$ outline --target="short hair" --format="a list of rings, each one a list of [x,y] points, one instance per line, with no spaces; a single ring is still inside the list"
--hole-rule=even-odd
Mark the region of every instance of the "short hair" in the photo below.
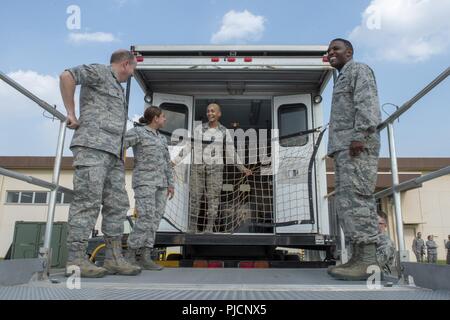
[[[387,214],[383,211],[379,210],[377,213],[379,217],[380,217],[386,220],[386,222],[388,217]]]
[[[215,106],[220,113],[221,111],[221,106],[217,103],[213,102],[215,103],[212,103],[208,104],[207,108],[211,106]]]
[[[124,49],[120,49],[116,51],[111,55],[110,63],[119,63],[125,61],[130,61],[135,59],[135,57],[133,53],[127,50]]]
[[[349,41],[345,39],[341,38],[335,38],[337,39],[333,39],[330,43],[334,42],[335,41],[339,41],[344,43],[345,47],[352,50],[352,53],[354,53],[354,49],[352,43]]]

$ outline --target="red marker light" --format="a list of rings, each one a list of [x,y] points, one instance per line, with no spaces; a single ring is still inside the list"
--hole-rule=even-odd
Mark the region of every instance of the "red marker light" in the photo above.
[[[142,56],[137,56],[136,58],[137,62],[143,62],[144,61],[144,57]]]
[[[230,57],[226,60],[229,62],[236,62],[236,58],[232,57]]]
[[[244,60],[244,62],[249,63],[247,62],[251,62],[254,60],[250,57],[245,57]]]
[[[326,55],[324,55],[322,60],[324,60],[322,61],[326,63],[329,62],[328,56]]]
[[[209,261],[208,264],[208,268],[223,268],[224,266],[224,265],[223,261]]]
[[[247,269],[256,267],[255,266],[255,263],[252,261],[241,261],[240,263],[239,261],[238,268],[243,268]]]
[[[221,60],[217,57],[213,57],[212,59],[211,57],[211,62],[218,62]]]

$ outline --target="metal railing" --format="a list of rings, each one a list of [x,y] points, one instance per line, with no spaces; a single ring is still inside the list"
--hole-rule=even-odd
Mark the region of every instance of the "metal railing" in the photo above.
[[[377,127],[378,131],[381,131],[387,127],[391,165],[392,183],[392,187],[381,191],[375,194],[375,197],[379,198],[387,196],[392,194],[394,201],[396,229],[401,262],[408,260],[408,254],[406,250],[403,231],[403,220],[401,206],[400,192],[412,187],[420,187],[422,183],[445,175],[450,174],[450,166],[420,177],[399,184],[397,159],[394,135],[394,121],[407,111],[423,97],[446,79],[450,73],[450,67],[449,67],[412,98],[401,106],[398,110],[391,115]]]
[[[70,194],[72,190],[59,186],[59,182],[62,158],[66,132],[66,117],[54,107],[42,100],[26,89],[2,72],[0,70],[0,78],[16,90],[37,104],[43,109],[55,117],[60,120],[60,125],[53,174],[51,183],[29,176],[24,175],[20,173],[2,168],[0,168],[0,174],[9,177],[30,183],[34,185],[46,188],[50,190],[50,195],[45,233],[44,243],[43,247],[39,249],[39,258],[43,259],[47,262],[45,267],[46,271],[44,276],[48,275],[51,264],[51,242],[53,223],[57,196],[57,192],[60,190]]]

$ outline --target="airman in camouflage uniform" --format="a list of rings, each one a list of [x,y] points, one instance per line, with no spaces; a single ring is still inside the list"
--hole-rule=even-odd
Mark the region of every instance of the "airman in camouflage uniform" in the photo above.
[[[199,154],[194,154],[194,162],[191,166],[190,187],[190,228],[191,232],[196,232],[197,228],[198,216],[200,211],[202,194],[204,193],[208,204],[207,213],[207,220],[206,227],[204,231],[209,233],[213,232],[213,228],[217,217],[223,181],[223,174],[224,162],[222,157],[224,141],[225,141],[226,160],[225,163],[236,163],[237,168],[247,176],[252,174],[251,170],[247,169],[236,155],[232,138],[226,127],[219,122],[221,115],[220,105],[213,103],[207,107],[207,112],[208,122],[196,127],[195,129],[194,138],[201,137],[205,142],[202,145],[202,151],[203,158],[198,158]],[[191,148],[191,144],[187,143],[182,156],[178,155],[174,160],[175,165],[181,162],[190,152]],[[210,145],[205,141],[211,142]]]
[[[422,236],[421,232],[418,232],[416,238],[414,238],[412,246],[412,249],[416,257],[417,262],[421,263],[424,262],[425,248],[425,243],[423,239],[420,237]]]
[[[125,175],[122,154],[123,139],[127,118],[127,106],[121,82],[125,82],[132,74],[136,65],[135,57],[129,51],[119,50],[112,55],[110,66],[96,64],[80,66],[66,70],[60,77],[61,93],[68,113],[67,124],[69,128],[76,129],[70,146],[74,156],[74,196],[69,211],[68,257],[67,266],[79,266],[82,277],[101,277],[108,273],[112,274],[135,275],[140,272],[140,267],[130,265],[122,256],[121,238],[123,233],[123,223],[130,205],[125,188]],[[88,260],[85,253],[89,236],[96,223],[101,208],[103,217],[102,226],[106,244],[104,268],[97,267]],[[80,119],[75,116],[74,94],[76,85],[81,85],[80,102]]]
[[[446,264],[449,265],[450,265],[450,235],[448,235],[448,239],[445,243],[445,248],[447,249]]]
[[[437,249],[438,247],[435,241],[434,240],[432,235],[429,235],[427,238],[426,244],[427,252],[427,262],[430,263],[437,263]]]
[[[165,211],[166,201],[168,194],[173,193],[174,187],[173,173],[170,160],[170,156],[167,143],[167,139],[155,128],[145,124],[145,126],[137,126],[127,132],[125,140],[125,148],[132,147],[135,161],[132,180],[132,186],[134,190],[137,214],[137,219],[128,239],[129,255],[130,262],[134,262],[137,255],[142,259],[138,260],[143,268],[149,270],[161,270],[162,268],[150,259],[151,253],[151,249],[153,248],[157,230]],[[159,108],[155,107],[150,107],[160,114],[158,117],[165,117]],[[142,118],[143,123],[146,118]]]
[[[366,269],[373,264],[377,264],[376,257],[376,243],[378,239],[378,224],[374,194],[380,145],[380,139],[377,127],[381,121],[381,117],[376,84],[374,73],[367,65],[353,61],[353,47],[349,41],[341,39],[331,41],[328,51],[328,57],[331,65],[340,71],[334,86],[331,111],[328,150],[328,155],[334,159],[335,173],[336,206],[340,222],[343,228],[346,238],[350,239],[355,253],[348,263],[340,266],[329,269],[329,274],[337,278],[345,280],[361,280],[367,278]]]
[[[395,251],[396,253],[395,247],[392,241],[389,237],[386,232],[387,224],[385,215],[387,214],[379,212],[378,222],[380,235],[379,235],[376,246],[376,252],[377,260],[379,265],[385,273],[391,273],[392,268],[395,263]]]
[[[378,263],[382,270],[387,273],[391,273],[392,267],[395,261],[395,249],[394,245],[392,241],[386,233],[381,233],[378,238],[376,250],[376,254]]]

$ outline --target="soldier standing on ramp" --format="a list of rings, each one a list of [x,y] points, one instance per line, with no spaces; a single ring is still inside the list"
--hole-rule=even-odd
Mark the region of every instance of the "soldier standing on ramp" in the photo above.
[[[386,232],[387,226],[387,215],[382,211],[378,211],[378,219],[379,231],[380,233],[376,248],[376,252],[377,260],[379,265],[385,273],[390,274],[391,272],[391,267],[393,267],[395,263],[395,247],[392,241]]]
[[[353,61],[353,47],[349,41],[342,39],[334,39],[330,44],[328,50],[328,58],[331,65],[339,71],[339,75],[334,85],[331,110],[328,149],[328,155],[334,160],[336,185],[336,207],[340,222],[343,228],[345,237],[349,239],[353,247],[353,255],[348,263],[335,267],[330,267],[328,273],[333,277],[344,280],[364,280],[368,278],[367,268],[372,265],[377,265],[376,252],[376,244],[378,240],[378,221],[375,199],[373,193],[376,185],[380,140],[377,128],[381,121],[381,116],[376,83],[373,71],[367,65]]]
[[[106,274],[137,275],[142,269],[129,263],[123,258],[121,239],[123,232],[123,225],[129,206],[129,201],[125,186],[125,175],[122,149],[127,118],[127,106],[123,88],[121,84],[129,79],[135,70],[137,62],[133,54],[125,49],[112,53],[110,66],[97,64],[83,65],[65,70],[60,77],[60,89],[67,112],[67,126],[75,131],[70,147],[74,155],[73,165],[75,169],[73,181],[74,189],[74,197],[69,209],[68,257],[67,266],[79,266],[82,277],[102,277]],[[97,267],[87,259],[86,252],[88,238],[96,222],[102,207],[102,231],[105,236],[105,259],[103,268]],[[74,96],[76,85],[81,85],[80,100],[80,119],[76,118]],[[71,273],[66,268],[66,276]]]
[[[127,257],[130,263],[135,264],[139,264],[143,269],[150,270],[161,270],[162,268],[151,259],[151,251],[154,245],[157,230],[165,211],[166,201],[167,197],[172,198],[174,194],[174,182],[168,147],[166,138],[158,130],[162,128],[166,121],[165,115],[160,108],[152,106],[147,108],[139,121],[143,126],[138,126],[128,131],[125,140],[125,148],[132,147],[135,161],[132,184],[134,191],[138,217],[131,233],[128,238],[128,252]],[[138,251],[140,249],[140,261],[136,259]]]
[[[230,134],[225,126],[222,125],[219,121],[222,115],[220,106],[216,103],[212,103],[207,106],[207,114],[208,122],[198,126],[194,129],[198,133],[193,136],[205,137],[210,135],[212,140],[219,136],[221,139],[213,141],[220,141],[220,146],[217,151],[206,144],[201,145],[204,157],[200,159],[201,163],[194,162],[191,167],[190,188],[191,193],[190,202],[190,230],[196,233],[199,212],[201,207],[200,201],[203,194],[205,194],[208,206],[206,227],[204,231],[212,234],[215,221],[217,217],[223,181],[223,171],[224,167],[223,162],[219,163],[208,163],[207,158],[214,158],[222,160],[222,153],[219,157],[214,153],[222,151],[223,141],[226,143],[226,157],[234,163],[235,155],[234,144]],[[252,175],[252,171],[244,166],[238,157],[236,167],[247,176]],[[173,161],[173,165],[179,164],[190,152],[183,152],[183,155],[178,154]],[[189,143],[185,146],[184,150],[191,150],[191,144]],[[209,150],[211,154],[206,154]]]

